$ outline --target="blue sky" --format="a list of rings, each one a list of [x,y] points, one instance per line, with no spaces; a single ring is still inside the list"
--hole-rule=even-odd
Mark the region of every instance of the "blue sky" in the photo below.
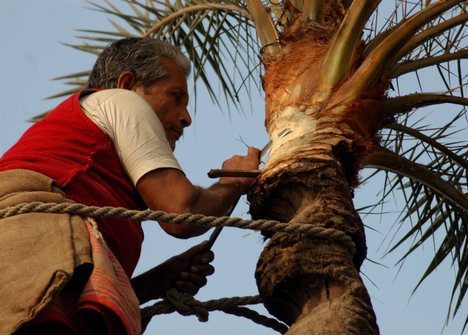
[[[86,1],[58,0],[1,0],[0,5],[0,41],[2,48],[0,55],[1,78],[0,83],[0,155],[13,144],[29,125],[26,120],[35,115],[54,107],[60,100],[43,100],[48,96],[67,88],[61,83],[50,79],[61,75],[92,68],[94,57],[72,49],[61,44],[77,42],[75,29],[83,28],[102,29],[112,29],[104,14],[86,9]],[[414,256],[409,258],[401,270],[395,264],[398,255],[384,256],[387,244],[382,244],[382,240],[396,218],[390,215],[382,218],[376,216],[365,218],[365,223],[373,229],[368,231],[369,258],[381,265],[366,261],[362,270],[383,335],[400,334],[424,335],[431,334],[456,334],[460,332],[463,319],[459,317],[447,327],[443,329],[454,272],[448,265],[443,266],[419,289],[412,295],[412,291],[433,252],[431,244],[426,246]],[[193,123],[176,149],[176,154],[188,176],[195,183],[207,187],[212,181],[205,175],[208,170],[220,167],[224,159],[246,150],[244,143],[262,148],[267,139],[263,124],[263,105],[261,96],[253,97],[252,108],[247,102],[244,113],[221,113],[205,95],[201,93]],[[196,298],[203,300],[233,296],[256,295],[254,274],[256,261],[264,245],[258,233],[227,227],[214,246],[216,272]],[[246,320],[216,312],[211,314],[209,323],[199,323],[195,317],[184,317],[176,314],[154,318],[148,329],[147,334],[242,334],[277,334],[272,330],[258,326]],[[188,248],[209,235],[189,240],[177,240],[164,234],[154,222],[144,222],[146,236],[141,261],[136,271],[140,272]],[[375,185],[363,185],[357,192],[357,201],[362,203],[377,196]],[[242,200],[234,215],[248,218],[246,202]]]

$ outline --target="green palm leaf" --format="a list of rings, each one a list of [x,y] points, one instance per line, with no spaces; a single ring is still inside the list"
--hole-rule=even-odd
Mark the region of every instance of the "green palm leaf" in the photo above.
[[[466,96],[468,75],[462,69],[467,50],[466,3],[454,7],[427,22],[400,49],[391,72],[394,78],[393,86],[397,89],[387,101],[387,128],[382,131],[382,146],[393,153],[390,159],[381,161],[377,171],[367,178],[372,178],[380,170],[386,171],[380,201],[374,205],[371,212],[383,212],[389,199],[399,193],[403,197],[405,206],[400,209],[399,224],[395,223],[390,252],[398,248],[403,250],[402,262],[423,244],[431,242],[434,246],[434,255],[416,288],[444,261],[449,261],[456,270],[449,312],[457,313],[468,289],[468,264],[467,259],[468,230],[468,213],[466,207],[468,192],[468,162],[466,110],[468,103]],[[379,21],[383,16],[376,13],[368,23],[366,54],[370,52],[395,30],[426,6],[427,1],[402,1],[396,3],[394,10],[383,23]],[[402,76],[417,83],[417,87],[404,88]],[[462,106],[457,113],[456,107],[440,109],[446,103]],[[367,157],[364,165],[377,157]],[[436,243],[434,236],[442,236],[441,241]],[[397,170],[393,164],[404,163]],[[452,192],[457,194],[457,200],[450,196]],[[404,247],[408,241],[411,247]],[[465,328],[468,323],[468,316],[465,321]],[[435,105],[440,105],[435,113]]]
[[[147,36],[167,40],[173,44],[181,47],[193,64],[193,80],[203,82],[213,101],[219,105],[238,106],[241,92],[249,96],[252,88],[259,89],[259,48],[247,7],[240,1],[211,1],[195,0],[183,2],[179,1],[148,1],[130,0],[124,1],[128,7],[125,10],[106,0],[104,5],[90,1],[92,8],[116,19],[109,20],[114,30],[110,31],[83,29],[78,31],[86,34],[78,36],[85,43],[69,45],[76,49],[98,55],[106,45],[121,38],[128,37]],[[83,88],[82,84],[86,79],[86,75],[80,75],[75,81],[70,83],[75,88],[52,96],[54,98],[70,94]],[[219,99],[218,88],[213,79],[213,75],[217,78],[220,91],[224,94],[225,104]],[[126,13],[129,8],[131,13]]]
[[[468,288],[468,264],[466,260],[466,251],[468,239],[468,151],[465,138],[459,141],[448,140],[466,130],[455,125],[466,120],[466,114],[463,109],[445,125],[435,129],[415,124],[406,125],[412,117],[405,117],[401,124],[390,124],[385,140],[381,143],[393,154],[383,157],[367,157],[364,162],[365,166],[378,164],[378,168],[394,173],[393,177],[387,174],[386,187],[379,204],[383,203],[394,193],[402,193],[405,205],[400,216],[400,225],[395,233],[404,232],[400,238],[393,242],[390,252],[402,247],[406,241],[412,245],[403,255],[400,262],[407,258],[410,254],[437,235],[444,238],[438,245],[434,245],[435,251],[433,258],[417,285],[416,288],[443,262],[447,260],[451,262],[457,273],[454,280],[451,301],[453,313],[457,313]],[[419,111],[410,113],[413,118]],[[411,228],[406,227],[411,222]],[[374,209],[381,208],[376,205]]]

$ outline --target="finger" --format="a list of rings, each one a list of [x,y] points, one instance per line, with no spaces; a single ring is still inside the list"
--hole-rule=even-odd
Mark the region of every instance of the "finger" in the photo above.
[[[213,252],[211,250],[206,252],[200,253],[194,256],[191,262],[192,265],[202,264],[206,264],[210,263],[214,260],[215,256]]]
[[[202,263],[206,264],[210,263],[214,261],[214,253],[212,250],[201,255],[200,259],[200,263]]]
[[[197,260],[198,263],[202,264],[206,264],[211,263],[214,259],[215,257],[214,252],[210,251],[207,252],[202,254],[199,254],[199,256]]]
[[[183,292],[185,292],[191,295],[194,295],[199,291],[200,287],[193,284],[194,283],[188,282],[184,282],[180,281],[176,283],[176,287],[178,291]]]
[[[260,150],[258,148],[254,147],[248,147],[248,151],[247,155],[250,156],[258,157],[260,153]]]
[[[205,251],[208,245],[208,241],[203,241],[203,242],[199,244],[194,246],[183,253],[182,255],[186,257],[191,259],[195,257],[197,255]]]
[[[207,282],[207,278],[204,276],[198,275],[191,273],[187,273],[183,276],[183,280],[182,278],[176,282],[176,285],[181,287],[184,286],[188,287],[190,286],[194,286],[199,288],[205,286]]]
[[[189,270],[192,273],[198,275],[207,276],[212,275],[215,271],[214,267],[208,264],[206,265],[195,265],[190,267]]]
[[[198,286],[204,286],[207,282],[207,280],[205,276],[196,273],[188,272],[182,272],[179,280],[181,282],[190,282]]]

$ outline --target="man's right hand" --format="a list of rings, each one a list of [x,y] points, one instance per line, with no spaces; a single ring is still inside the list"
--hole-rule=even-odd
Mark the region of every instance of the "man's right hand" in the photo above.
[[[254,147],[249,147],[248,150],[247,155],[243,156],[237,155],[232,156],[231,158],[225,161],[222,166],[222,169],[231,170],[244,170],[248,171],[253,170],[257,170],[259,166],[260,162],[259,158],[260,154],[260,150]],[[249,188],[252,184],[254,182],[254,178],[238,177],[222,177],[219,181],[220,183],[225,185],[228,184],[237,185],[241,191],[241,193],[247,192]]]
[[[190,182],[182,171],[169,168],[164,168],[147,172],[137,183],[137,189],[148,207],[154,210],[161,210],[172,213],[192,213],[216,216],[224,215],[233,205],[242,194],[246,193],[254,181],[254,178],[241,178],[237,177],[231,178],[226,177],[220,178],[219,182],[207,188],[196,186]],[[259,165],[259,150],[250,146],[246,156],[235,155],[223,163],[223,168],[228,169],[257,170]],[[162,222],[158,222],[167,233],[179,238],[189,238],[206,232],[208,228],[195,224],[185,225],[169,224]]]

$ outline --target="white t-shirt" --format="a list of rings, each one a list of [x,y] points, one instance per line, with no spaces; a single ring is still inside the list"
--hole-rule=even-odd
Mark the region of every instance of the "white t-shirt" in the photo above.
[[[173,168],[183,171],[177,161],[167,140],[163,126],[149,104],[141,97],[133,91],[122,89],[107,89],[90,94],[80,98],[80,104],[85,114],[102,130],[110,136],[121,162],[129,177],[135,185],[142,176],[153,170],[161,168]]]

